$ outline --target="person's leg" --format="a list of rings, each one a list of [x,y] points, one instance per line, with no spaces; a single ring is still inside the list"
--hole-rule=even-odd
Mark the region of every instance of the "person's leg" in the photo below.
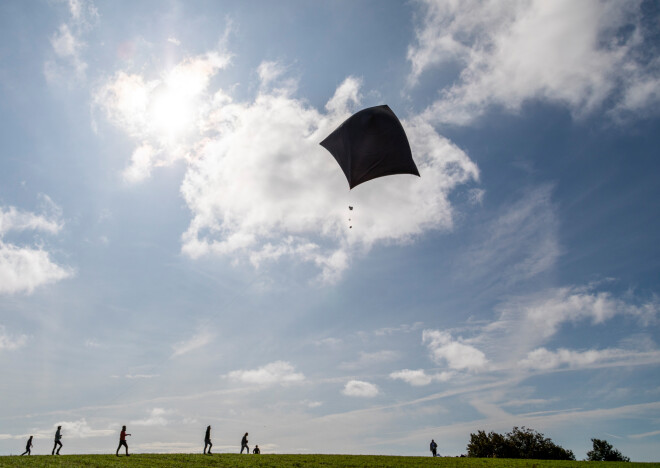
[[[211,453],[212,443],[209,439],[208,446],[208,452],[209,456]]]
[[[118,456],[118,453],[122,445],[121,441],[120,441],[116,451],[116,456]]]
[[[127,441],[124,441],[123,443],[125,447],[126,455],[127,456],[129,456],[128,449]]]
[[[60,451],[63,445],[61,442],[62,441],[58,441],[57,443],[59,446],[56,452],[57,455],[61,454],[60,453]]]
[[[54,447],[53,447],[51,455],[54,455],[55,454],[55,450],[57,446],[57,440],[54,444]]]

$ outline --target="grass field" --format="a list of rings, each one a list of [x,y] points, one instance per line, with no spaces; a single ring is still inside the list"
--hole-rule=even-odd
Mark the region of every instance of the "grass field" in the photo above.
[[[274,468],[314,467],[339,468],[420,468],[424,467],[489,468],[517,467],[522,468],[577,467],[585,468],[597,466],[611,468],[660,467],[660,463],[589,462],[495,459],[411,457],[339,455],[251,455],[223,454],[208,456],[197,454],[134,454],[127,458],[110,455],[89,455],[33,456],[26,457],[12,456],[0,457],[0,467],[6,468],[23,467],[96,467],[103,468],[110,467],[165,468],[185,466],[190,467],[204,467],[251,468],[255,467]]]

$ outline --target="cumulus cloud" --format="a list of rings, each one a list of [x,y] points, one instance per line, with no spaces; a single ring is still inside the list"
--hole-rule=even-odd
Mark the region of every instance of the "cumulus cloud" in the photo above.
[[[376,385],[368,382],[357,380],[351,380],[346,383],[344,388],[341,392],[345,395],[355,397],[369,398],[377,396],[380,392]]]
[[[53,262],[49,253],[40,246],[21,246],[4,241],[3,237],[10,232],[34,231],[55,234],[61,230],[63,224],[59,218],[60,210],[46,195],[42,199],[48,214],[37,214],[20,210],[14,207],[0,207],[0,294],[12,294],[21,292],[30,293],[40,286],[56,282],[70,276],[74,273],[68,268],[60,266]]]
[[[454,340],[449,332],[437,330],[424,330],[422,334],[422,342],[427,344],[432,359],[437,363],[446,362],[449,368],[456,370],[463,370],[476,371],[484,368],[488,362],[484,353],[461,339]]]
[[[425,386],[435,381],[440,382],[448,381],[455,374],[452,372],[444,372],[432,374],[427,374],[424,369],[410,370],[412,369],[404,369],[390,373],[389,378],[397,380],[402,380],[413,386]]]
[[[170,421],[165,416],[171,412],[161,408],[153,408],[150,413],[149,416],[143,419],[135,420],[130,422],[131,425],[146,426],[166,426]]]
[[[335,161],[318,143],[350,114],[349,108],[359,96],[359,81],[349,77],[337,90],[326,106],[328,113],[321,113],[288,93],[260,94],[253,102],[235,103],[227,100],[213,117],[218,134],[206,140],[191,163],[181,189],[184,198],[193,213],[193,219],[183,237],[183,252],[193,257],[210,254],[246,257],[257,267],[264,261],[290,257],[317,265],[324,281],[334,281],[349,266],[351,253],[367,250],[376,243],[390,241],[404,242],[429,229],[451,229],[453,220],[449,194],[456,186],[478,179],[478,169],[465,153],[435,132],[432,127],[418,118],[404,122],[422,178],[418,179],[402,176],[376,180],[355,189],[351,194],[356,210],[352,213],[354,230],[346,229],[346,204],[339,195],[346,192],[346,182]]]
[[[62,426],[62,434],[67,437],[76,438],[82,438],[99,437],[111,435],[115,433],[115,431],[111,429],[93,429],[87,422],[85,418],[74,421],[64,421],[54,424],[54,428],[58,426]],[[54,429],[53,432],[48,432],[48,434],[43,436],[51,437],[54,432]]]
[[[26,344],[28,339],[27,335],[22,334],[20,335],[15,335],[9,334],[6,330],[5,326],[0,324],[0,351],[5,350],[15,350],[20,348]]]
[[[299,383],[305,380],[304,374],[296,372],[294,367],[291,363],[284,361],[276,361],[253,370],[239,370],[228,372],[227,377],[231,380],[244,383],[262,385],[287,384]]]
[[[142,74],[119,71],[104,82],[95,93],[94,101],[110,122],[133,138],[136,145],[123,177],[130,182],[138,182],[151,176],[153,169],[180,160],[185,161],[187,169],[181,188],[181,193],[192,214],[192,220],[182,236],[182,252],[193,258],[209,255],[229,256],[235,261],[247,261],[256,267],[287,258],[314,265],[320,271],[319,280],[334,282],[349,265],[354,254],[367,252],[375,243],[409,241],[425,231],[452,229],[453,210],[448,196],[458,186],[479,180],[478,168],[463,151],[441,136],[424,120],[414,115],[403,121],[422,178],[400,176],[372,181],[351,191],[355,229],[349,231],[346,224],[347,184],[333,157],[318,143],[360,106],[362,81],[350,76],[339,85],[322,110],[310,106],[307,100],[297,97],[296,81],[286,77],[286,67],[278,62],[264,61],[257,69],[260,85],[255,97],[239,102],[223,89],[210,90],[211,79],[230,64],[231,53],[210,52],[184,60],[162,75],[152,77]]]
[[[542,99],[567,105],[578,118],[606,106],[618,113],[625,111],[647,111],[656,107],[660,94],[660,66],[657,60],[649,59],[646,50],[653,50],[652,32],[645,29],[640,2],[592,1],[575,2],[568,0],[548,2],[541,0],[508,1],[504,4],[497,0],[451,2],[424,0],[416,31],[416,42],[408,48],[408,58],[411,64],[410,83],[414,85],[424,72],[446,63],[458,64],[461,68],[460,77],[424,114],[433,121],[466,125],[495,105],[516,112],[529,99]]]
[[[214,334],[206,330],[202,330],[194,335],[190,339],[179,342],[173,345],[172,347],[174,351],[172,357],[180,356],[205,346],[213,341],[214,337]]]

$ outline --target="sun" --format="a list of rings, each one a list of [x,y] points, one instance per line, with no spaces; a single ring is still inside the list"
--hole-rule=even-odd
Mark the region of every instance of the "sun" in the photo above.
[[[177,140],[185,136],[195,129],[197,110],[200,105],[200,99],[203,89],[200,85],[198,76],[180,69],[176,68],[167,74],[163,80],[153,91],[150,109],[150,125],[160,139],[169,140]]]

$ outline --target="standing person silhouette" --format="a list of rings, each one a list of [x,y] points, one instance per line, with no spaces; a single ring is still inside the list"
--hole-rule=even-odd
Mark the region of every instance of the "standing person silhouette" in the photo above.
[[[437,443],[432,439],[431,443],[430,444],[430,451],[432,452],[432,456],[435,457],[437,456]]]
[[[241,444],[241,449],[240,454],[244,453],[243,452],[243,449],[247,449],[247,454],[251,453],[250,452],[248,445],[248,438],[247,440],[248,433],[246,432],[242,439]]]
[[[258,446],[259,445],[255,445],[254,449],[253,450],[253,454],[260,454],[260,450]]]
[[[63,444],[61,442],[62,435],[61,432],[61,426],[57,426],[57,429],[55,435],[54,442],[54,446],[51,455],[60,454],[60,448],[61,450]],[[56,448],[59,444],[59,446],[56,452]]]
[[[27,442],[25,452],[21,454],[21,456],[27,454],[27,455],[31,455],[31,447],[33,446],[32,439],[33,441],[33,436],[30,436]]]
[[[211,426],[209,425],[206,430],[205,437],[205,441],[204,454],[207,454],[212,455],[211,451],[212,445],[210,433],[211,433]],[[207,450],[207,445],[208,447],[208,453]]]
[[[127,434],[126,431],[126,427],[124,424],[120,433],[120,438],[118,447],[116,452],[116,456],[119,456],[118,453],[123,444],[124,448],[125,446],[126,456],[130,456],[128,452],[128,447],[126,439],[126,436],[131,436],[131,434]]]

